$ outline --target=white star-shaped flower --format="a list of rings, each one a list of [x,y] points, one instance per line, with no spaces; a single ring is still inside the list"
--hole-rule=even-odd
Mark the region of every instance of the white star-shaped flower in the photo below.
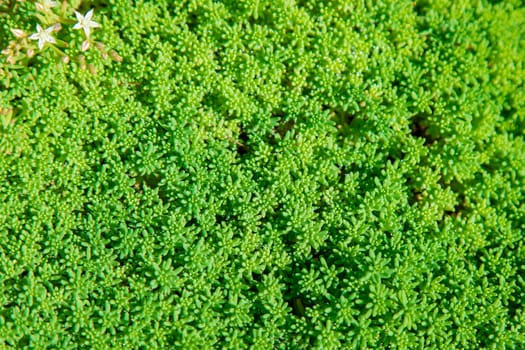
[[[100,24],[91,20],[93,15],[93,9],[90,9],[84,16],[78,12],[74,11],[78,21],[79,22],[74,25],[73,29],[83,29],[87,38],[89,38],[91,28],[97,28],[101,26]]]
[[[37,31],[37,33],[32,34],[29,38],[32,40],[38,40],[38,45],[39,49],[42,49],[46,43],[56,43],[56,39],[51,36],[51,31],[52,33],[55,29],[56,28],[52,26],[44,30],[43,30],[39,24],[36,25]]]

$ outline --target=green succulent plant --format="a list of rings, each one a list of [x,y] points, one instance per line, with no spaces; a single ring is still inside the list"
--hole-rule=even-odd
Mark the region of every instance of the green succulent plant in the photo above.
[[[115,0],[43,2],[13,0],[0,2],[0,132],[0,348],[37,349],[521,349],[525,343],[525,10],[522,1],[457,0],[395,1],[206,0],[176,1]]]

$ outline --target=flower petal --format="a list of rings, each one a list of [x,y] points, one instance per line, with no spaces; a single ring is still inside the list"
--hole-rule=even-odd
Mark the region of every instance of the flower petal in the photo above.
[[[95,10],[91,9],[86,13],[85,17],[86,21],[90,21],[93,15],[93,11]]]
[[[75,11],[74,10],[75,16],[76,16],[78,21],[79,21],[79,25],[84,19],[84,17],[79,12]]]

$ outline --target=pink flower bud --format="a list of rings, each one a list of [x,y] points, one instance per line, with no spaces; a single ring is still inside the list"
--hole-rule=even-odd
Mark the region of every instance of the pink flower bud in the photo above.
[[[20,38],[20,39],[26,37],[27,35],[23,30],[19,29],[11,29],[11,31],[15,37]]]
[[[89,49],[90,45],[90,44],[89,40],[85,40],[82,44],[81,49],[83,51],[87,51]]]
[[[103,43],[95,41],[94,44],[97,49],[101,51],[103,51],[105,49],[105,45]]]
[[[92,75],[96,75],[97,73],[97,71],[94,65],[93,64],[89,64],[88,67],[89,70]]]
[[[58,23],[54,24],[51,28],[53,28],[50,30],[54,31],[58,31],[61,30],[62,27],[60,23]]]
[[[122,57],[115,52],[116,51],[111,51],[110,54],[113,59],[118,62],[122,62]]]

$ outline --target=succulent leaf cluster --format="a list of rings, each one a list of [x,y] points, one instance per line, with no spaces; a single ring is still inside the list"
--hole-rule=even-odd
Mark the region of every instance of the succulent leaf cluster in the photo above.
[[[0,47],[30,44],[36,55],[13,63],[0,56],[0,347],[24,349],[520,349],[525,343],[525,10],[522,1],[456,0],[393,1],[305,0],[189,1],[147,0],[41,1],[0,0]],[[61,25],[67,50],[76,50],[70,65],[57,64],[56,43],[30,40],[38,22],[44,32],[66,14]],[[81,52],[86,36],[97,35],[89,45],[97,49]]]

